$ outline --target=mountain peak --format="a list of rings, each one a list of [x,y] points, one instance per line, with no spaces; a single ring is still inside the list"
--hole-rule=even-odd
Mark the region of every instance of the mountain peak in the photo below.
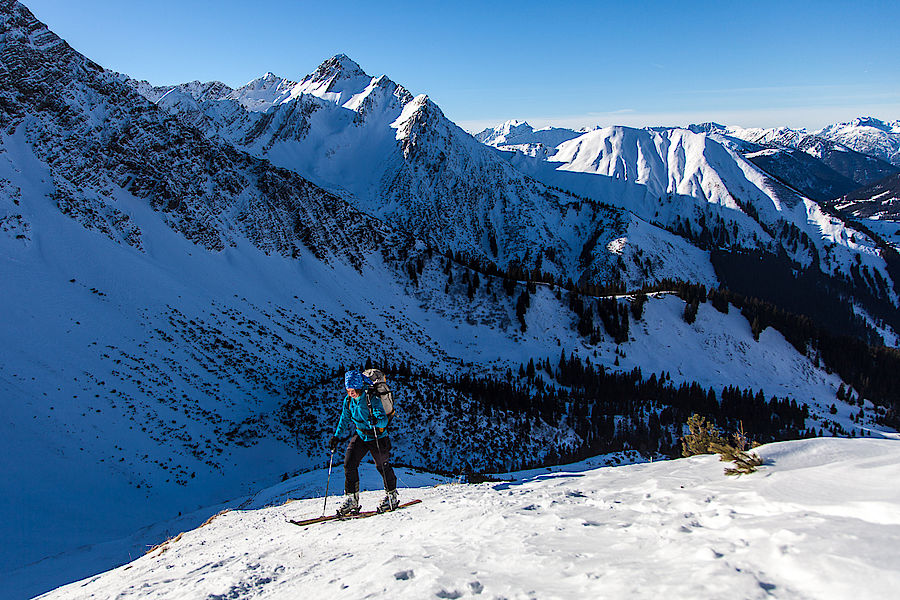
[[[330,81],[340,81],[359,77],[370,78],[359,65],[345,54],[341,53],[330,58],[321,63],[314,73],[306,78],[309,81],[323,82]]]
[[[270,72],[266,72],[265,74],[250,81],[237,89],[242,90],[260,90],[272,88],[273,86],[277,88],[282,87],[286,85],[291,86],[295,85],[295,82],[291,82]]]
[[[726,130],[726,127],[716,122],[712,121],[688,125],[686,129],[694,133],[706,133],[721,132]]]
[[[530,128],[530,125],[525,121],[521,121],[517,119],[510,119],[503,123],[502,128],[509,129],[520,127],[524,126]]]
[[[289,96],[291,90],[297,83],[278,76],[270,72],[266,72],[263,76],[256,78],[225,96],[228,99],[235,100],[246,109],[252,112],[262,112],[283,101]]]
[[[861,127],[870,127],[884,131],[890,131],[891,128],[883,120],[869,116],[854,118],[849,124],[850,126]]]

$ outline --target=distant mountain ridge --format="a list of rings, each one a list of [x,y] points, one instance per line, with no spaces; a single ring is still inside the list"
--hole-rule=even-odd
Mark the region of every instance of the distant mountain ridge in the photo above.
[[[415,97],[386,77],[370,77],[346,55],[336,55],[298,83],[268,75],[218,99],[208,98],[196,104],[157,102],[169,112],[242,149],[304,175],[325,188],[350,197],[358,208],[394,222],[440,248],[456,248],[476,259],[532,267],[541,249],[552,248],[549,262],[542,256],[541,267],[557,276],[585,282],[615,275],[610,254],[599,252],[583,265],[582,249],[596,246],[580,218],[570,222],[576,238],[564,243],[552,233],[573,214],[565,208],[576,200],[541,189],[542,184],[615,206],[656,226],[724,239],[731,246],[772,251],[782,244],[769,233],[786,221],[814,240],[822,238],[822,228],[809,222],[829,222],[825,229],[841,228],[812,203],[799,210],[803,193],[815,200],[838,196],[859,186],[825,163],[785,146],[773,156],[764,135],[746,135],[744,154],[763,171],[757,174],[733,152],[714,150],[715,144],[676,130],[654,130],[642,135],[658,139],[636,145],[639,158],[668,153],[663,137],[675,140],[676,153],[691,147],[691,159],[665,156],[648,162],[611,153],[607,159],[585,157],[591,139],[615,139],[597,131],[613,131],[633,138],[639,130],[624,128],[578,132],[557,128],[535,130],[525,122],[512,121],[474,136],[489,146],[515,151],[519,157],[499,159],[479,148],[425,96]],[[627,194],[598,178],[583,179],[552,173],[531,158],[555,170],[587,173],[639,184]],[[283,92],[247,111],[243,94],[258,87],[261,80]],[[657,278],[684,268],[688,263],[681,258],[654,253]],[[716,143],[739,140],[708,123],[705,130]],[[844,155],[829,141],[804,146],[824,154]],[[860,155],[848,170],[857,174],[879,161]],[[849,254],[824,269],[849,275]],[[623,281],[638,281],[648,275],[625,270]],[[817,246],[816,255],[821,256],[833,237],[830,233]],[[350,165],[368,164],[375,167],[363,176]],[[683,210],[677,197],[692,198],[693,210]],[[819,259],[809,254],[795,256],[803,265]],[[661,236],[652,228],[643,227],[644,235]],[[598,214],[590,222],[614,222]],[[619,225],[619,235],[637,239]],[[619,216],[614,221],[624,224],[633,217]],[[719,172],[732,172],[726,184]],[[659,179],[666,168],[673,170],[665,179]],[[716,203],[729,210],[710,209]],[[644,251],[661,244],[652,241]],[[629,244],[628,253],[641,250]]]
[[[863,186],[890,174],[900,171],[900,166],[893,165],[889,162],[890,156],[883,152],[871,153],[875,145],[865,141],[869,136],[866,131],[872,128],[848,127],[826,128],[819,132],[810,133],[803,130],[791,129],[786,127],[769,129],[730,127],[719,128],[707,126],[705,132],[737,138],[756,144],[797,149],[819,159],[837,172]],[[854,146],[865,147],[866,151],[855,150]],[[890,134],[882,132],[887,139]]]
[[[487,128],[473,136],[480,142],[492,146],[518,150],[533,155],[537,153],[546,152],[564,142],[579,136],[580,133],[570,129],[549,127],[536,130],[525,121],[511,120],[493,128]]]
[[[877,157],[900,168],[900,119],[889,121],[885,121],[872,117],[859,117],[848,122],[830,125],[814,133],[817,135],[842,144],[858,152]]]

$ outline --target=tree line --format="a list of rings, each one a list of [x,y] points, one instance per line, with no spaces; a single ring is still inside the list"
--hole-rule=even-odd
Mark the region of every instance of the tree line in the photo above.
[[[598,454],[633,449],[646,454],[679,455],[683,424],[695,413],[703,415],[724,430],[735,430],[741,423],[760,443],[816,435],[816,431],[807,428],[808,407],[788,398],[766,398],[762,392],[730,386],[719,390],[704,387],[695,382],[675,383],[666,372],[645,378],[639,368],[626,372],[611,371],[562,352],[555,364],[548,359],[531,360],[516,372],[509,370],[504,375],[492,376],[467,373],[440,375],[415,370],[407,364],[385,365],[392,381],[426,383],[427,389],[438,392],[450,390],[470,397],[486,419],[503,420],[513,424],[509,435],[526,436],[541,422],[560,431],[571,429],[581,440],[574,446],[553,448],[549,462],[577,460]],[[510,415],[524,416],[526,419],[511,419]],[[402,402],[419,401],[405,397]]]

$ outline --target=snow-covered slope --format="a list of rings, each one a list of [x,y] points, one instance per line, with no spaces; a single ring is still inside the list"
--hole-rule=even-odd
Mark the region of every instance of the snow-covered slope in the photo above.
[[[818,201],[827,201],[858,188],[859,184],[828,166],[824,161],[810,154],[797,149],[772,143],[756,143],[726,134],[727,128],[716,123],[706,123],[697,125],[691,125],[687,128],[694,133],[707,133],[711,138],[741,155],[770,175],[809,198]]]
[[[838,417],[827,415],[841,381],[796,352],[778,333],[768,329],[756,342],[745,319],[734,309],[726,316],[703,304],[693,326],[682,321],[683,301],[673,297],[650,299],[628,342],[589,345],[573,331],[573,316],[547,286],[538,286],[526,316],[529,331],[522,333],[499,281],[484,282],[472,300],[467,299],[458,266],[451,294],[444,293],[447,275],[440,263],[429,261],[414,285],[395,278],[375,253],[365,257],[365,271],[380,274],[368,279],[343,262],[306,256],[300,261],[265,253],[244,241],[216,253],[187,241],[139,200],[124,194],[116,196],[117,206],[141,232],[143,252],[86,228],[59,212],[46,193],[50,174],[38,164],[18,160],[35,187],[22,187],[19,210],[28,226],[20,234],[0,237],[0,279],[10,283],[0,303],[6,324],[0,333],[0,347],[6,348],[0,374],[5,419],[0,422],[4,466],[0,486],[2,511],[19,517],[0,524],[5,544],[0,554],[5,585],[31,585],[29,594],[83,575],[75,548],[98,545],[104,569],[119,563],[125,555],[100,550],[105,544],[162,521],[268,486],[284,473],[311,468],[333,424],[340,378],[331,378],[331,370],[386,356],[446,375],[472,371],[502,373],[534,358],[556,359],[563,349],[613,369],[641,368],[646,374],[668,371],[676,383],[695,381],[717,389],[733,385],[763,389],[766,396],[787,396],[809,404],[815,419],[837,419],[851,429],[851,407],[841,403]],[[436,389],[431,385],[396,385],[401,404],[396,443],[398,459],[409,464],[455,469],[465,462],[481,467],[486,450],[490,459],[542,457],[551,449],[581,443],[571,426],[535,428],[525,444],[510,454],[510,424],[500,420],[470,420],[480,410],[466,395],[444,391],[439,398],[454,398],[465,413],[422,411],[418,400]],[[280,408],[297,400],[304,416],[303,427],[294,430],[279,419]],[[156,543],[164,532],[159,526],[136,535],[133,544]],[[43,560],[57,553],[67,558],[61,563]],[[371,331],[379,332],[374,348]]]
[[[566,468],[515,476],[510,482],[425,487],[434,481],[402,472],[411,487],[403,490],[403,499],[421,498],[423,503],[391,514],[350,522],[334,522],[299,528],[284,521],[321,514],[322,498],[282,503],[309,492],[309,478],[287,481],[237,510],[232,510],[117,569],[49,593],[41,598],[292,598],[302,596],[396,598],[538,597],[683,598],[862,598],[888,600],[900,584],[900,490],[895,483],[900,474],[900,444],[896,441],[816,439],[768,445],[758,450],[767,463],[757,473],[736,479],[723,476],[722,463],[712,456],[598,469],[592,461]],[[377,492],[364,493],[364,504],[376,503]]]
[[[823,417],[841,381],[815,366],[771,330],[755,341],[746,320],[734,311],[724,316],[704,304],[693,327],[680,320],[685,303],[671,296],[649,300],[642,323],[632,326],[632,342],[589,345],[573,331],[573,315],[547,285],[536,288],[526,317],[528,332],[519,331],[513,304],[495,280],[467,299],[459,265],[452,287],[443,265],[427,260],[415,286],[397,276],[378,250],[343,252],[320,241],[321,259],[303,246],[297,260],[241,235],[239,227],[217,230],[234,242],[219,250],[190,239],[143,199],[119,188],[106,199],[135,237],[123,238],[115,230],[92,227],[61,212],[52,192],[61,172],[35,156],[24,132],[3,138],[0,172],[8,187],[4,233],[0,238],[0,279],[10,283],[0,302],[0,313],[6,315],[0,346],[6,349],[0,372],[5,419],[0,422],[5,457],[0,497],[4,512],[19,517],[2,523],[4,585],[57,584],[84,574],[75,563],[44,563],[48,555],[70,556],[76,547],[107,543],[166,519],[254,490],[279,478],[282,473],[311,467],[333,420],[331,400],[341,382],[329,379],[332,370],[384,355],[447,375],[468,370],[502,373],[538,356],[555,360],[561,350],[572,351],[610,368],[641,367],[647,374],[667,369],[677,383],[695,381],[718,389],[730,385],[762,387],[766,395],[789,396],[810,404],[814,414]],[[434,434],[432,421],[410,425],[398,438],[398,456],[416,465],[441,454],[423,455],[419,440]],[[578,443],[575,433],[544,428],[533,433],[527,454],[536,458],[563,443]],[[279,420],[277,412],[301,390],[307,428],[294,431]],[[598,240],[598,246],[622,256],[636,270],[628,240],[641,238],[641,220],[628,228],[630,237]],[[461,428],[459,420],[451,433],[471,442],[489,429],[485,421]],[[476,464],[485,447],[459,444],[453,458]],[[400,388],[407,414],[414,414],[418,389]],[[140,534],[138,543],[153,543],[162,534],[159,528]],[[500,421],[491,440],[509,439],[509,426]],[[106,566],[116,564],[123,556],[105,553]],[[850,408],[842,406],[841,418],[850,428]],[[453,448],[452,441],[437,439],[436,448]],[[61,486],[66,494],[47,493],[48,486]],[[310,390],[309,383],[324,379],[330,383]],[[370,331],[381,332],[374,348]],[[673,235],[672,244],[688,244]]]

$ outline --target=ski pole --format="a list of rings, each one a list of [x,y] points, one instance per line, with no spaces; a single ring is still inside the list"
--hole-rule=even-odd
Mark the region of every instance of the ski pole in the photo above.
[[[371,423],[372,427],[373,434],[375,438],[376,449],[377,449],[379,456],[383,457],[380,448],[377,431],[375,423]],[[366,391],[366,399],[369,411],[370,416],[370,420],[375,418],[374,417],[373,409],[370,397],[370,391],[368,388]]]
[[[380,445],[378,441],[378,437],[376,427],[374,423],[372,423],[372,430],[375,437],[375,441],[377,452],[381,455]],[[366,390],[366,399],[369,411],[370,416],[374,417],[372,405],[370,397],[369,390]]]
[[[323,505],[323,517],[325,514],[327,503],[331,474],[332,472],[333,458],[335,450],[332,448],[329,462],[329,466],[326,484],[325,497]]]

